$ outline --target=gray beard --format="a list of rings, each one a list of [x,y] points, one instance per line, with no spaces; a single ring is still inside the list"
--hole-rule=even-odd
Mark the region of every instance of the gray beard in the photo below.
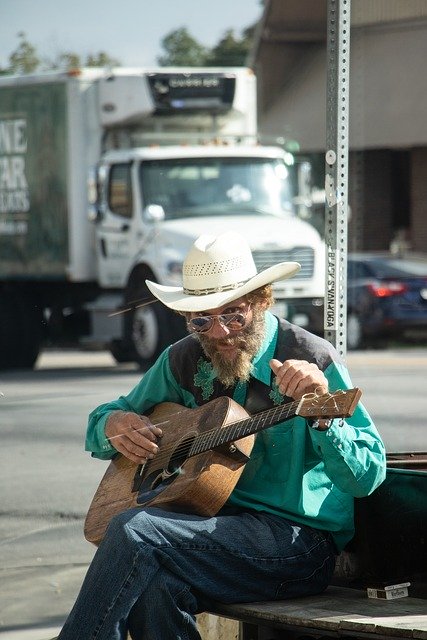
[[[197,335],[205,355],[210,359],[215,370],[219,381],[226,387],[231,387],[235,385],[237,381],[248,382],[252,369],[252,359],[261,347],[265,333],[265,313],[263,308],[259,307],[253,307],[253,316],[251,324],[247,327],[237,336],[226,338],[220,341],[235,345],[239,348],[236,357],[232,359],[227,359],[218,351],[216,346],[218,341],[213,340],[202,334]]]

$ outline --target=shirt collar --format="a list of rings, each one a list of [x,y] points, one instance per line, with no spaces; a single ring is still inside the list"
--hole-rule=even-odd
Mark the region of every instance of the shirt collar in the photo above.
[[[268,310],[265,314],[265,334],[263,342],[260,348],[254,357],[252,363],[253,366],[251,375],[258,380],[267,385],[270,385],[271,379],[271,369],[268,362],[274,357],[277,342],[278,332],[278,319],[271,313]]]

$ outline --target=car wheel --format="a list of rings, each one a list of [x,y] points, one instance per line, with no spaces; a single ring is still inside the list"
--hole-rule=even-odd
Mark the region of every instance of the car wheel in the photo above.
[[[362,324],[359,317],[353,312],[349,312],[347,319],[347,348],[350,350],[356,350],[361,348],[363,343],[363,335]]]

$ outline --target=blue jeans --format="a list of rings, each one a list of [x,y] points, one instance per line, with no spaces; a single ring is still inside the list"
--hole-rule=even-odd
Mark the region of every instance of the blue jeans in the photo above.
[[[169,512],[156,508],[128,510],[113,519],[88,571],[77,600],[58,638],[64,640],[126,640],[128,631],[134,640],[200,640],[195,621],[195,614],[204,611],[204,602],[216,600],[228,603],[280,599],[319,593],[327,587],[334,570],[336,550],[330,535],[267,513],[224,508],[216,517],[205,517]]]

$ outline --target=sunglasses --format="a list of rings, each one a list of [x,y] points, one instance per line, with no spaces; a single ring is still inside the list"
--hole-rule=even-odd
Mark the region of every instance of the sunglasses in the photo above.
[[[194,317],[187,321],[187,324],[190,330],[194,332],[201,333],[208,332],[214,325],[215,318],[217,318],[220,325],[227,328],[232,331],[236,331],[240,330],[245,326],[247,315],[250,309],[250,304],[246,310],[232,313],[227,313]]]

